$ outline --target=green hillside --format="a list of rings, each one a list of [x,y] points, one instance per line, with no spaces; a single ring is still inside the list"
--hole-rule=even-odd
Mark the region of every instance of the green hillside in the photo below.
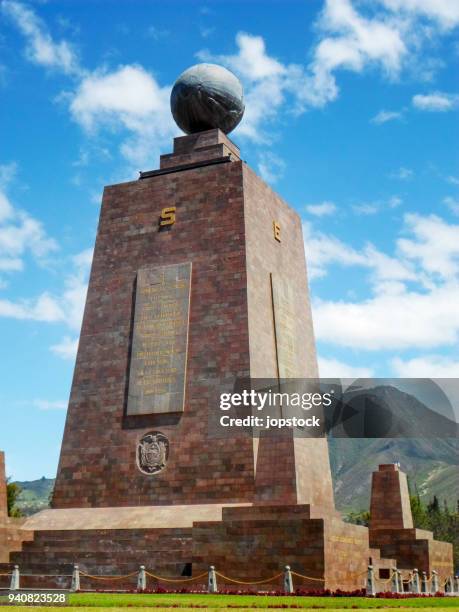
[[[51,493],[53,489],[55,480],[43,477],[41,479],[32,481],[17,481],[17,485],[21,488],[21,492],[18,498],[16,505],[24,515],[29,515],[49,507],[49,501]]]
[[[435,494],[441,500],[446,500],[450,508],[455,508],[459,497],[458,440],[440,439],[333,439],[329,440],[331,461],[337,507],[343,512],[369,508],[371,481],[371,474],[380,464],[399,462],[402,470],[408,474],[411,487],[417,489],[422,499],[429,501]]]

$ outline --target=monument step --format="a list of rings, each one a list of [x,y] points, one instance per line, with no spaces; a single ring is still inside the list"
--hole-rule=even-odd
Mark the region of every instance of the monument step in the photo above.
[[[165,572],[165,576],[176,576],[181,574],[183,567],[187,562],[186,560],[178,561],[177,559],[161,560],[152,557],[148,559],[140,558],[131,559],[121,558],[114,558],[97,561],[93,558],[63,559],[50,559],[46,557],[39,559],[34,559],[18,561],[8,565],[9,567],[5,569],[7,573],[11,572],[15,565],[19,566],[21,574],[52,574],[71,573],[76,563],[82,571],[95,575],[102,575],[106,574],[115,575],[133,572],[138,570],[140,565],[144,565],[152,572],[158,571]],[[177,574],[177,568],[181,568]],[[191,554],[189,563],[191,563]]]
[[[145,539],[166,539],[172,537],[188,536],[191,537],[191,528],[136,528],[132,529],[108,529],[104,530],[100,529],[70,530],[36,530],[34,539],[38,541],[52,539],[74,539],[76,538],[83,539],[87,537],[93,538],[95,534],[100,539],[125,539],[128,537],[141,537]]]
[[[275,505],[258,505],[256,506],[224,507],[222,511],[222,516],[224,521],[241,520],[251,520],[264,519],[273,520],[285,518],[305,518],[309,519],[311,510],[309,505],[289,505],[285,506]]]
[[[75,539],[35,541],[25,543],[23,547],[24,551],[28,552],[48,550],[53,551],[63,550],[67,551],[74,550],[88,550],[106,552],[115,551],[123,551],[131,548],[135,545],[135,550],[140,551],[151,552],[152,550],[159,551],[183,550],[191,546],[191,538],[170,538],[158,541],[138,538],[128,538],[121,540],[98,540],[95,538],[82,540]]]
[[[153,558],[155,563],[162,562],[170,562],[176,560],[179,556],[183,559],[184,551],[165,551],[159,552],[155,550],[146,551],[134,549],[116,552],[105,552],[88,550],[72,551],[48,551],[44,550],[29,552],[21,551],[11,553],[10,560],[14,563],[21,565],[27,565],[31,563],[43,563],[43,559],[46,558],[46,565],[59,564],[71,564],[80,563],[87,561],[94,565],[105,564],[114,564],[118,565],[121,563],[126,565],[130,563],[148,565]],[[189,555],[191,559],[191,549]]]

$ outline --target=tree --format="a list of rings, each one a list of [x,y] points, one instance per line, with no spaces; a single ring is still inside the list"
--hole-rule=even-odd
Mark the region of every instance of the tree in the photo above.
[[[459,567],[459,516],[458,507],[455,511],[451,511],[446,502],[443,503],[443,509],[436,495],[426,506],[421,500],[418,493],[410,496],[414,527],[427,530],[432,531],[435,539],[451,543],[453,545],[454,563],[455,568]]]
[[[21,488],[15,483],[11,483],[7,478],[7,506],[8,516],[13,517],[21,517],[22,515],[21,511],[15,506],[17,500],[21,492]]]
[[[366,526],[369,527],[370,516],[370,512],[366,510],[362,510],[358,511],[351,511],[346,515],[344,520],[349,523]]]

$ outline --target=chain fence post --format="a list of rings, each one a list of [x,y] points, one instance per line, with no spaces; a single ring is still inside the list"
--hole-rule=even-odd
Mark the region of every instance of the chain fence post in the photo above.
[[[15,590],[19,590],[20,588],[20,575],[19,566],[15,564],[11,577],[10,586],[10,590],[14,591]]]
[[[213,565],[209,567],[208,576],[208,592],[211,593],[217,593],[218,591],[216,574],[215,569],[215,565],[214,567]]]
[[[294,593],[293,584],[291,569],[289,565],[286,565],[284,570],[284,574],[283,581],[284,592],[289,593]]]
[[[432,594],[433,594],[437,593],[439,589],[438,584],[438,575],[436,571],[434,570],[432,570],[432,581],[431,590]]]
[[[139,568],[137,583],[137,590],[140,591],[145,591],[146,589],[146,579],[145,566],[141,565]]]
[[[397,577],[398,583],[399,593],[404,593],[404,589],[403,578],[400,570],[397,570]]]
[[[415,594],[420,594],[420,593],[419,573],[417,568],[413,569],[413,573],[411,581],[411,592]]]
[[[367,596],[375,596],[376,594],[374,575],[374,569],[372,565],[369,565],[368,568],[367,578],[366,593]]]
[[[425,571],[422,572],[421,591],[423,594],[427,594],[428,592],[428,588],[427,575]]]
[[[80,577],[79,566],[74,564],[74,568],[72,573],[71,590],[71,591],[75,592],[80,591]]]
[[[397,569],[395,566],[393,569],[392,567],[391,582],[391,592],[394,593],[399,593],[399,583],[398,578]]]

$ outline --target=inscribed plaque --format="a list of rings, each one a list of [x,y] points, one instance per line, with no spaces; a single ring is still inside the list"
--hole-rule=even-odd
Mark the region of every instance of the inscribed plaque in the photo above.
[[[183,412],[184,405],[189,317],[191,274],[191,263],[185,263],[142,269],[138,271],[130,369],[127,415],[138,415]]]

